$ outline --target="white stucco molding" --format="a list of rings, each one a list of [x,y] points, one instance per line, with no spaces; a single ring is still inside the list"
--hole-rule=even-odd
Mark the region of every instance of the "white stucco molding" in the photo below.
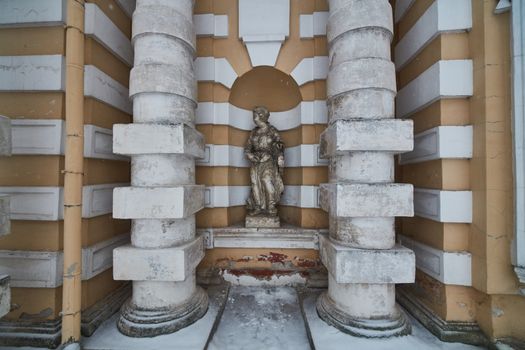
[[[65,86],[65,66],[64,57],[60,55],[33,55],[29,56],[0,56],[0,91],[63,91]]]
[[[250,131],[256,126],[253,122],[252,111],[237,107],[228,103],[200,102],[196,111],[196,124],[228,125],[238,129]],[[302,125],[321,124],[327,124],[327,110],[326,101],[321,100],[315,101],[305,101],[290,110],[270,113],[269,122],[279,131],[294,129]]]
[[[193,21],[197,37],[202,37],[211,36],[215,38],[228,38],[228,15],[216,15],[212,13],[208,14],[199,14],[193,16]]]
[[[414,136],[414,150],[400,155],[400,164],[405,164],[416,163],[438,159],[468,159],[472,158],[473,137],[473,131],[472,126],[440,126],[425,131]]]
[[[400,70],[407,64],[435,38],[443,33],[467,31],[472,28],[472,11],[471,0],[436,0],[401,39],[395,48],[395,58],[396,70]]]
[[[471,254],[467,252],[448,252],[436,249],[422,243],[418,242],[403,235],[398,235],[398,239],[402,245],[414,251],[416,258],[416,267],[432,277],[445,284],[449,285],[472,286],[471,260]]]
[[[84,95],[90,97],[94,98],[126,113],[132,114],[132,105],[129,96],[129,89],[124,86],[96,67],[92,65],[86,65],[84,68]]]
[[[250,165],[244,154],[244,148],[239,146],[206,144],[203,159],[196,159],[196,165],[214,167],[222,166],[239,167],[249,167]],[[285,167],[305,167],[326,166],[329,161],[320,158],[319,148],[319,144],[302,144],[296,146],[285,148]]]
[[[292,76],[299,86],[301,86],[309,82],[316,80],[323,80],[327,78],[328,74],[328,56],[317,56],[311,57],[303,58],[292,71],[290,75]]]
[[[416,0],[397,0],[395,3],[394,15],[395,23],[399,22],[408,11],[413,4],[414,4]]]
[[[50,26],[61,25],[65,23],[66,11],[66,0],[2,0],[0,3],[0,27],[18,27],[41,26]]]
[[[512,113],[514,168],[514,201],[515,233],[514,239],[512,243],[512,261],[515,268],[516,275],[521,283],[525,285],[525,4],[521,1],[512,1],[512,66]],[[522,293],[525,294],[525,290],[522,289]]]
[[[227,207],[242,206],[246,205],[246,201],[250,193],[251,187],[249,186],[207,186],[204,191],[205,205],[206,208],[214,208]],[[304,208],[319,208],[319,186],[309,186],[285,185],[284,191],[281,197],[280,205]]]
[[[103,11],[95,4],[91,3],[85,3],[85,34],[93,38],[120,59],[127,65],[131,67],[133,64],[133,50],[131,42]]]
[[[24,187],[10,186],[6,187],[0,187],[0,193],[7,194],[10,196],[10,200],[11,220],[33,220],[54,221],[63,219],[63,187],[28,186]],[[115,187],[126,185],[121,183],[111,183],[113,184],[89,185],[83,186],[82,211],[83,218],[89,218],[97,216],[109,214],[112,210],[112,192]]]
[[[300,38],[304,39],[313,38],[319,36],[325,36],[327,32],[327,23],[329,12],[325,11],[320,12],[315,12],[312,14],[308,14],[300,15]]]
[[[65,121],[57,119],[11,119],[12,131],[12,138],[11,153],[15,155],[64,155],[65,143]],[[88,124],[84,126],[84,158],[92,158],[116,160],[129,160],[129,158],[121,155],[114,154],[112,150],[112,130]]]
[[[397,104],[396,113],[396,118],[405,118],[440,99],[449,98],[464,98],[472,96],[473,92],[473,67],[472,60],[440,60],[433,65],[404,87],[398,93],[396,99]]]
[[[319,250],[319,233],[327,233],[326,229],[309,229],[286,226],[284,227],[267,229],[263,228],[228,227],[222,228],[205,228],[197,230],[198,234],[203,236],[206,249],[221,248],[259,248],[282,249],[310,249]]]
[[[198,81],[220,83],[230,90],[238,76],[234,69],[226,58],[202,57],[198,57],[195,61],[195,73]]]
[[[289,0],[267,0],[263,1],[255,0],[239,0],[239,37],[247,47],[248,53],[253,67],[264,65],[267,66],[275,66],[276,61],[282,44],[289,35],[290,19],[290,4]]]
[[[414,188],[414,209],[415,215],[435,221],[449,223],[472,223],[472,191],[450,191],[430,189]]]
[[[30,288],[55,288],[62,285],[63,269],[63,251],[48,252],[32,251],[20,251],[0,250],[0,274],[7,274],[11,276],[11,287]],[[129,242],[129,233],[124,233],[82,249],[82,280],[88,280],[105,271],[112,267],[113,263],[113,249]]]
[[[12,127],[12,154],[17,155],[64,155],[65,135],[65,121],[57,119],[14,119],[11,121]]]

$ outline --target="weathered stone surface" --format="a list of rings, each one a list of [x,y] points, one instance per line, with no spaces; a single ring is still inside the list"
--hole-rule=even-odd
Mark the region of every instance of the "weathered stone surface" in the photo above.
[[[359,59],[344,62],[330,69],[327,80],[327,97],[331,98],[340,94],[355,90],[364,89],[383,89],[396,92],[395,67],[393,62],[379,58],[361,58]]]
[[[11,306],[11,296],[9,282],[10,278],[6,275],[0,275],[0,318],[7,314],[10,310]]]
[[[346,182],[369,183],[382,183],[394,181],[394,154],[385,152],[371,152],[349,152],[342,155],[330,157],[329,170],[329,182]]]
[[[161,34],[170,37],[178,38],[187,44],[189,49],[195,52],[196,44],[196,38],[191,16],[192,12],[191,1],[170,1],[163,4],[145,4],[137,7],[133,14],[132,39],[134,41],[139,37],[146,34]]]
[[[391,249],[395,244],[395,217],[378,217],[374,218],[366,217],[330,217],[330,238],[334,241],[342,245],[364,249]]]
[[[393,26],[392,9],[388,1],[380,0],[329,0],[330,12],[330,16],[327,25],[327,37],[329,42],[331,42],[343,33],[359,29],[368,28],[381,28],[393,34]]]
[[[352,31],[342,34],[338,39],[331,43],[331,48],[329,58],[330,66],[334,67],[346,61],[369,57],[377,57],[390,61],[391,57],[391,45],[392,33],[380,28],[370,28],[369,30],[363,31]]]
[[[369,119],[386,119],[395,117],[395,109],[394,102],[395,92],[385,90],[364,89],[360,90],[355,90],[329,98],[327,101],[329,120],[331,122],[338,120]]]
[[[12,143],[11,128],[11,122],[9,117],[0,116],[0,156],[11,156]]]
[[[115,124],[113,127],[113,152],[117,154],[133,155],[144,154],[183,154],[199,158],[204,157],[204,138],[198,131],[184,124],[169,125],[151,124]]]
[[[255,216],[247,215],[245,221],[245,226],[248,228],[275,228],[280,227],[280,220],[278,216]]]
[[[389,120],[357,121],[352,121],[338,120],[332,124],[321,134],[320,151],[320,155],[325,158],[337,155],[341,155],[351,151],[379,151],[396,153],[410,151],[413,149],[413,120],[408,120],[387,119]]]
[[[148,123],[165,124],[186,123],[194,126],[196,102],[179,95],[167,94],[148,94],[146,93],[133,96],[133,119],[135,123]]]
[[[113,256],[113,276],[115,280],[150,281],[183,281],[191,275],[198,264],[204,256],[204,249],[202,237],[198,237],[186,244],[179,246],[167,248],[148,249],[135,247],[131,245],[122,246],[115,249]]]
[[[376,184],[343,183],[320,184],[320,202],[321,208],[328,212],[333,216],[346,217],[388,217],[403,216],[410,217],[414,215],[413,202],[413,186],[410,184],[398,184],[394,183]]]
[[[337,283],[357,283],[380,284],[405,283],[413,283],[415,278],[415,256],[412,251],[400,245],[396,245],[393,249],[383,250],[376,250],[362,249],[347,247],[334,243],[325,235],[320,235],[319,239],[320,247],[320,255],[323,263],[329,272]]]
[[[6,195],[0,195],[0,237],[9,234],[11,230],[10,217],[10,197]]]
[[[197,83],[193,72],[177,66],[166,64],[145,64],[138,66],[134,66],[130,73],[130,82],[129,91],[130,97],[142,93],[150,93],[154,92],[178,95],[186,98],[196,103],[197,99]]]
[[[114,189],[113,198],[113,217],[125,219],[169,219],[184,218],[194,214],[204,206],[204,186],[200,185],[183,185],[172,187],[123,187]]]

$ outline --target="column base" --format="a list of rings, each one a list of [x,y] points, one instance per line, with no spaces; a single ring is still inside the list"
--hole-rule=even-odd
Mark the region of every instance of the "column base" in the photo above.
[[[353,317],[338,309],[326,292],[323,292],[319,297],[316,304],[317,313],[322,320],[343,332],[357,337],[374,338],[384,338],[407,335],[411,333],[411,326],[405,314],[400,309],[398,318],[392,319],[358,319]]]
[[[127,336],[134,337],[153,337],[159,335],[172,333],[190,325],[198,320],[207,313],[208,305],[208,294],[201,288],[196,286],[196,290],[192,297],[186,303],[176,307],[169,308],[147,309],[139,308],[132,303],[131,299],[127,300],[122,307],[120,316],[117,322],[117,327],[120,332]]]

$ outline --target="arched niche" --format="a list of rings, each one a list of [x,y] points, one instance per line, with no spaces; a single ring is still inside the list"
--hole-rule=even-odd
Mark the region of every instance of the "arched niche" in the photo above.
[[[302,100],[299,87],[293,78],[289,75],[275,68],[268,66],[260,66],[254,68],[241,76],[235,81],[232,87],[229,100],[231,104],[239,108],[247,110],[251,110],[256,106],[265,106],[272,112],[288,111],[296,107]]]

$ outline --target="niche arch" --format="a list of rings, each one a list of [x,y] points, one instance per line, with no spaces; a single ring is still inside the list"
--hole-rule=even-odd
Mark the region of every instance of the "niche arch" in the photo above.
[[[270,112],[279,112],[291,110],[298,106],[302,100],[301,92],[298,85],[291,76],[271,66],[258,66],[247,72],[235,80],[230,92],[229,103],[239,108],[247,110],[251,110],[256,106],[266,106]]]

